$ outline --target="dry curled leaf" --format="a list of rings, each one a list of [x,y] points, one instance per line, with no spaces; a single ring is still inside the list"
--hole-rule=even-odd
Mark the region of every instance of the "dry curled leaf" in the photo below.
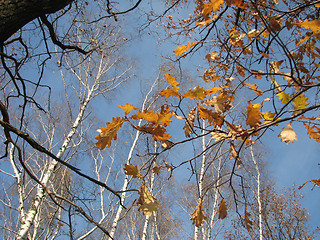
[[[196,208],[192,214],[190,215],[193,216],[189,219],[193,221],[193,225],[198,226],[196,227],[200,227],[207,218],[204,214],[204,210],[202,209],[202,205],[203,201],[201,198]]]
[[[138,167],[131,164],[130,165],[126,164],[125,163],[125,167],[124,170],[126,175],[132,175],[133,178],[137,178],[142,179],[142,176],[139,169],[137,168]]]
[[[143,182],[142,184],[139,191],[139,198],[137,202],[138,206],[139,204],[140,206],[138,210],[142,212],[143,212],[144,215],[151,216],[153,212],[158,210],[159,204],[156,200],[156,198],[152,196],[152,195],[145,184]]]
[[[224,199],[222,199],[219,205],[219,209],[217,213],[219,213],[218,219],[219,217],[219,219],[223,219],[227,216],[227,212],[228,208],[227,207]]]

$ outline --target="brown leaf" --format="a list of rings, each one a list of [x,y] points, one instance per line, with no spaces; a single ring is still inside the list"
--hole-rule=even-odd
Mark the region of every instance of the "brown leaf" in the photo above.
[[[185,134],[186,137],[190,137],[194,124],[195,116],[196,107],[194,107],[189,113],[187,117],[187,120],[185,122],[185,126],[183,127]]]
[[[253,223],[250,219],[251,214],[247,211],[247,205],[245,205],[245,216],[244,218],[245,222],[245,226],[249,233],[250,232],[252,231],[252,225]]]
[[[219,205],[219,209],[217,213],[219,213],[218,219],[219,217],[219,219],[223,219],[227,216],[227,212],[228,208],[227,207],[224,199],[222,199]]]
[[[131,164],[130,165],[126,164],[125,163],[125,168],[124,168],[126,176],[127,175],[132,175],[133,178],[137,178],[141,179],[143,178],[141,174],[139,169],[137,168],[138,167]]]
[[[137,202],[138,206],[139,204],[140,206],[138,210],[142,212],[143,212],[143,214],[148,216],[150,217],[154,211],[157,211],[159,206],[158,202],[157,202],[155,197],[152,196],[152,195],[145,184],[143,182],[142,184],[139,191],[139,198]]]
[[[190,215],[193,216],[189,219],[193,221],[193,225],[198,226],[196,227],[200,227],[207,218],[204,214],[204,210],[202,209],[202,205],[203,201],[201,198],[196,208],[192,214]]]
[[[107,123],[107,127],[101,128],[97,130],[100,133],[94,138],[99,141],[96,144],[96,146],[102,150],[107,146],[109,148],[111,145],[111,141],[117,139],[117,132],[122,125],[126,120],[122,118],[118,117],[117,118],[113,118],[113,121]]]
[[[158,175],[159,174],[162,167],[163,166],[158,166],[156,162],[155,161],[154,166],[151,170],[152,172],[157,174]]]

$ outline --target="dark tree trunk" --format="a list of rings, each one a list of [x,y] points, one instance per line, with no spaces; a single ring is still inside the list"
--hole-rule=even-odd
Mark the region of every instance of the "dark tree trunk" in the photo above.
[[[12,36],[12,35],[29,22],[38,17],[44,14],[53,13],[63,8],[74,0],[0,0],[0,43],[2,43]]]

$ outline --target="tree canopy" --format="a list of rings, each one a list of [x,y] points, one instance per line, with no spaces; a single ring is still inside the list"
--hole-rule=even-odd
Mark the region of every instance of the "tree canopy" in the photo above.
[[[173,200],[189,215],[194,239],[211,239],[225,232],[225,237],[243,236],[262,239],[272,235],[271,226],[282,234],[280,238],[298,239],[302,236],[309,238],[316,237],[306,226],[307,219],[305,210],[300,207],[299,195],[293,190],[285,196],[278,196],[273,188],[259,150],[267,135],[282,144],[295,144],[300,137],[296,129],[303,127],[310,140],[320,143],[319,92],[320,83],[319,66],[320,46],[318,42],[320,36],[319,1],[235,0],[153,1],[43,1],[7,0],[0,3],[0,19],[3,24],[0,28],[1,88],[0,104],[3,147],[1,172],[8,177],[13,190],[5,185],[1,191],[4,206],[3,217],[9,211],[11,216],[1,222],[3,229],[10,229],[5,236],[14,235],[17,239],[58,238],[69,234],[70,238],[84,239],[94,233],[97,238],[115,239],[135,237],[145,239],[155,236],[159,239],[172,239],[182,232],[177,225],[170,231],[175,222],[186,222],[171,204]],[[163,45],[162,62],[155,66],[157,76],[142,83],[142,96],[119,100],[114,92],[136,88],[125,85],[144,76],[139,75],[139,60],[130,59],[130,51],[139,51],[131,40],[149,35],[156,44]],[[105,126],[100,125],[98,107],[112,97],[119,109],[105,112],[110,117]],[[236,220],[234,224],[243,226],[247,233],[224,229],[225,221],[232,216]],[[295,212],[295,227],[302,223],[297,234],[293,230],[281,231],[294,220],[285,214],[286,210]],[[312,185],[319,188],[320,180],[311,178],[301,184],[299,189]],[[174,189],[180,178],[184,180],[181,188]],[[78,227],[84,221],[89,224],[84,228]],[[273,214],[284,220],[278,223]],[[92,136],[92,131],[97,129],[98,134]],[[284,198],[293,199],[286,204]]]

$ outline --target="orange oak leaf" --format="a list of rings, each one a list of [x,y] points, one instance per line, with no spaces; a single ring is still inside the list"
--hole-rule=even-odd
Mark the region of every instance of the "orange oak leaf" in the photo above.
[[[126,103],[128,104],[122,105],[118,105],[118,107],[124,110],[126,116],[127,115],[131,112],[131,110],[135,109],[139,109],[133,105]]]
[[[246,85],[250,87],[258,96],[262,95],[262,94],[261,90],[258,89],[256,84],[244,83],[244,85]]]
[[[304,123],[303,124],[307,130],[307,134],[309,135],[309,138],[313,139],[318,142],[320,142],[320,128],[314,125],[315,126],[310,126]]]
[[[189,49],[196,45],[198,42],[191,43],[189,41],[187,45],[184,45],[178,46],[176,50],[174,50],[175,56],[179,56],[183,54]]]
[[[146,110],[142,111],[144,112],[139,111],[138,113],[131,116],[132,119],[142,119],[152,123],[156,125],[161,124],[165,126],[169,125],[172,121],[171,119],[172,115],[168,109],[167,107],[162,106],[161,108],[161,112],[159,113],[155,112],[151,109],[150,111]]]
[[[193,225],[198,226],[196,227],[200,227],[207,218],[204,214],[204,210],[202,209],[202,205],[203,201],[202,198],[201,198],[196,208],[192,214],[191,215],[190,221],[191,220],[193,221]]]
[[[223,124],[224,120],[224,116],[220,116],[217,112],[213,112],[212,110],[209,110],[199,105],[198,104],[199,118],[208,120],[209,124],[210,124],[216,127],[217,126],[221,127]]]
[[[142,212],[143,212],[144,215],[151,216],[153,212],[157,211],[159,207],[159,203],[157,202],[155,197],[152,196],[152,195],[145,184],[143,182],[142,184],[139,191],[139,198],[137,202],[138,206],[139,204],[140,206],[138,210]]]
[[[247,111],[246,110],[247,117],[246,124],[253,128],[254,128],[258,127],[261,123],[260,119],[261,119],[260,105],[259,103],[255,104],[253,104],[250,102],[248,102]]]
[[[165,74],[164,76],[167,81],[173,88],[178,89],[180,88],[178,86],[181,84],[176,81],[176,77],[174,77],[170,74]]]
[[[193,87],[195,88],[189,90],[188,92],[183,95],[183,97],[197,100],[202,100],[206,97],[205,93],[203,89],[203,87],[195,86],[197,87]]]
[[[125,168],[124,168],[126,176],[127,175],[132,175],[133,178],[137,178],[141,179],[143,178],[141,174],[139,169],[137,168],[138,167],[131,164],[130,165],[126,164],[125,163]]]
[[[145,125],[140,127],[136,126],[134,128],[142,132],[148,133],[153,135],[154,140],[166,141],[172,137],[168,135],[170,134],[168,133],[166,133],[166,129],[160,126],[161,125],[156,125],[156,127],[153,123],[152,125]]]
[[[201,13],[204,19],[208,19],[208,15],[212,12],[214,13],[215,12],[218,10],[219,10],[220,6],[224,3],[224,0],[210,0],[209,2],[204,4],[203,7],[203,9]]]
[[[291,123],[288,123],[286,127],[283,128],[283,129],[278,136],[279,137],[280,137],[282,142],[284,142],[288,144],[291,142],[294,142],[294,140],[297,140],[297,135],[294,131],[291,125]]]
[[[161,96],[168,98],[172,96],[173,97],[175,97],[180,98],[181,96],[181,95],[176,88],[172,88],[168,87],[168,88],[162,90],[159,94]]]
[[[100,133],[94,138],[99,141],[96,144],[96,146],[102,150],[107,146],[109,148],[111,145],[111,141],[117,139],[117,132],[122,125],[126,120],[122,118],[118,117],[117,118],[113,118],[113,120],[110,124],[110,122],[107,123],[107,127],[101,128],[97,130]]]
[[[218,219],[219,217],[219,219],[223,219],[227,216],[227,212],[228,208],[227,207],[224,199],[222,199],[219,205],[219,208],[217,213],[219,213]]]

